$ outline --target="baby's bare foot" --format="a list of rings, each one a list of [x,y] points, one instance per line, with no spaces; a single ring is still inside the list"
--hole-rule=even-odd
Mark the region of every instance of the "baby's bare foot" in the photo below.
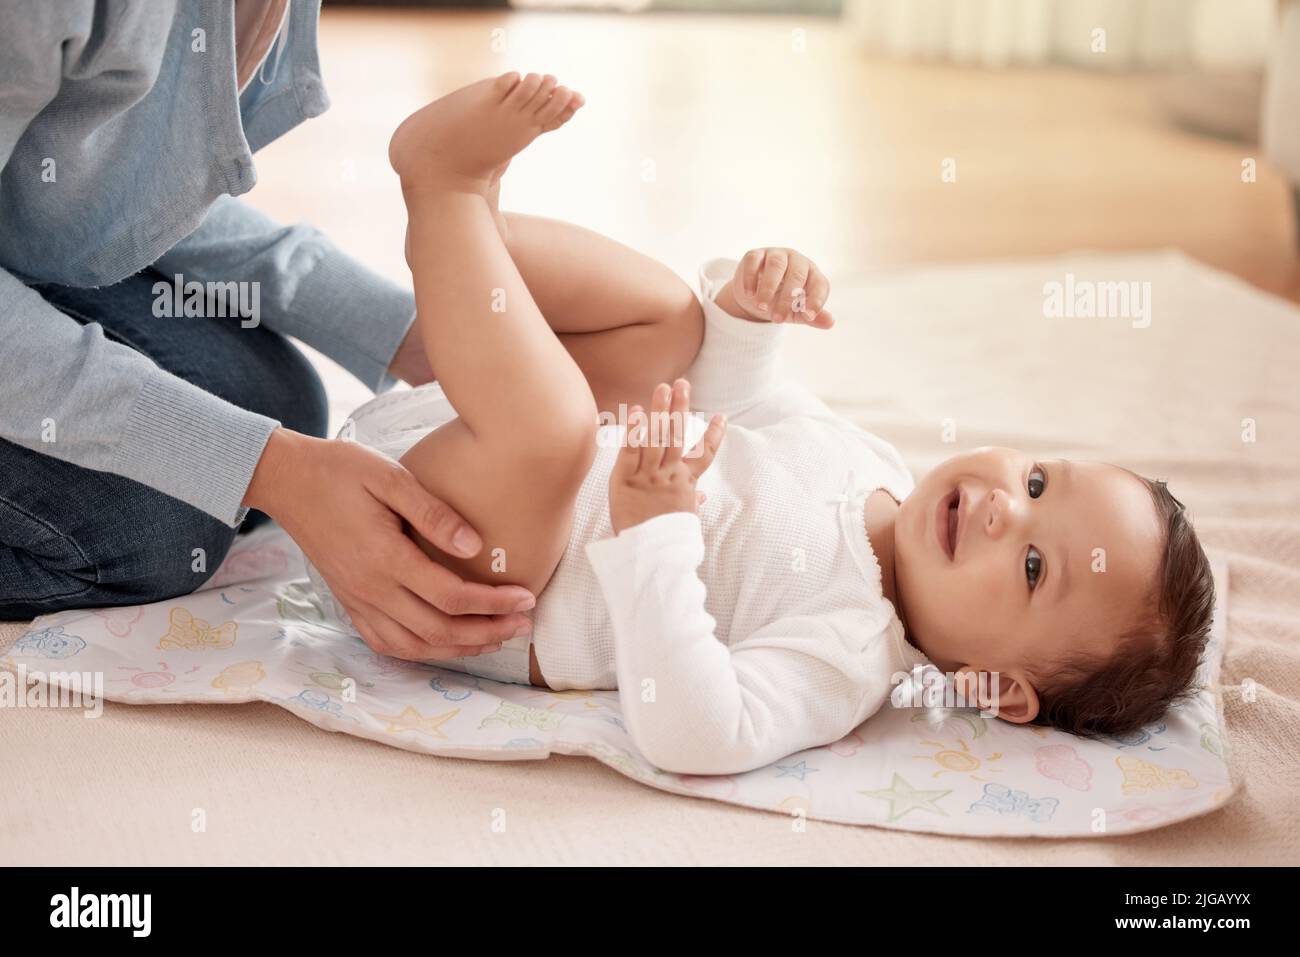
[[[522,77],[512,72],[466,86],[434,101],[405,120],[394,133],[389,148],[390,162],[407,187],[424,185],[487,194],[505,164],[540,134],[557,128],[571,118],[584,102],[580,94],[557,84],[554,76],[533,74]]]

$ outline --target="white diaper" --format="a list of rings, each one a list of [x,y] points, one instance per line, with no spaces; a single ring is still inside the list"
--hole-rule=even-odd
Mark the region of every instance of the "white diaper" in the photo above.
[[[458,415],[440,387],[433,383],[409,391],[391,392],[374,398],[356,409],[340,428],[337,438],[343,441],[354,441],[374,449],[396,461],[419,440]],[[436,663],[441,667],[497,681],[529,685],[529,654],[531,635],[506,640],[498,652],[476,656],[440,660]],[[360,637],[346,611],[335,598],[322,576],[309,560],[304,559],[308,577],[315,593],[313,597],[324,617],[342,630]]]

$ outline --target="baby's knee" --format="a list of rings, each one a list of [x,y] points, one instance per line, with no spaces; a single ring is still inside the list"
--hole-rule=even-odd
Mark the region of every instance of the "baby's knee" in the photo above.
[[[539,471],[552,481],[566,484],[576,490],[592,467],[597,449],[598,415],[595,401],[588,389],[584,389],[581,395],[573,395],[555,406],[526,440],[527,447],[526,455],[530,468]]]
[[[687,290],[678,307],[666,311],[653,322],[643,326],[630,344],[637,352],[635,379],[630,385],[648,398],[650,391],[660,382],[671,382],[685,375],[695,360],[703,343],[705,324],[703,309],[693,293]]]
[[[702,345],[705,331],[705,319],[702,307],[692,292],[678,311],[668,318],[670,347],[666,351],[666,361],[670,368],[661,380],[670,382],[684,375],[694,362]]]

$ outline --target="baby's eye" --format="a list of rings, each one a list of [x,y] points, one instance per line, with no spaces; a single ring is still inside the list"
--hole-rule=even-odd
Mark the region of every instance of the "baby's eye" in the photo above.
[[[1030,497],[1034,499],[1039,498],[1045,489],[1046,481],[1045,473],[1041,468],[1035,467],[1030,471],[1027,483],[1027,487]]]
[[[1030,546],[1027,553],[1025,561],[1025,568],[1026,576],[1030,590],[1033,591],[1037,584],[1040,576],[1042,564],[1042,557],[1036,548]]]

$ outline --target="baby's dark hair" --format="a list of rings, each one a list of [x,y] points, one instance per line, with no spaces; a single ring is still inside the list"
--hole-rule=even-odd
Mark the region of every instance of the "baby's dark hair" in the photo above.
[[[1084,737],[1128,735],[1160,719],[1170,706],[1194,693],[1193,681],[1209,636],[1214,606],[1214,584],[1210,565],[1183,506],[1168,490],[1165,483],[1136,475],[1149,491],[1165,535],[1162,560],[1141,621],[1121,637],[1116,651],[1101,663],[1093,656],[1066,660],[1038,690],[1041,708],[1034,724],[1049,725]]]

